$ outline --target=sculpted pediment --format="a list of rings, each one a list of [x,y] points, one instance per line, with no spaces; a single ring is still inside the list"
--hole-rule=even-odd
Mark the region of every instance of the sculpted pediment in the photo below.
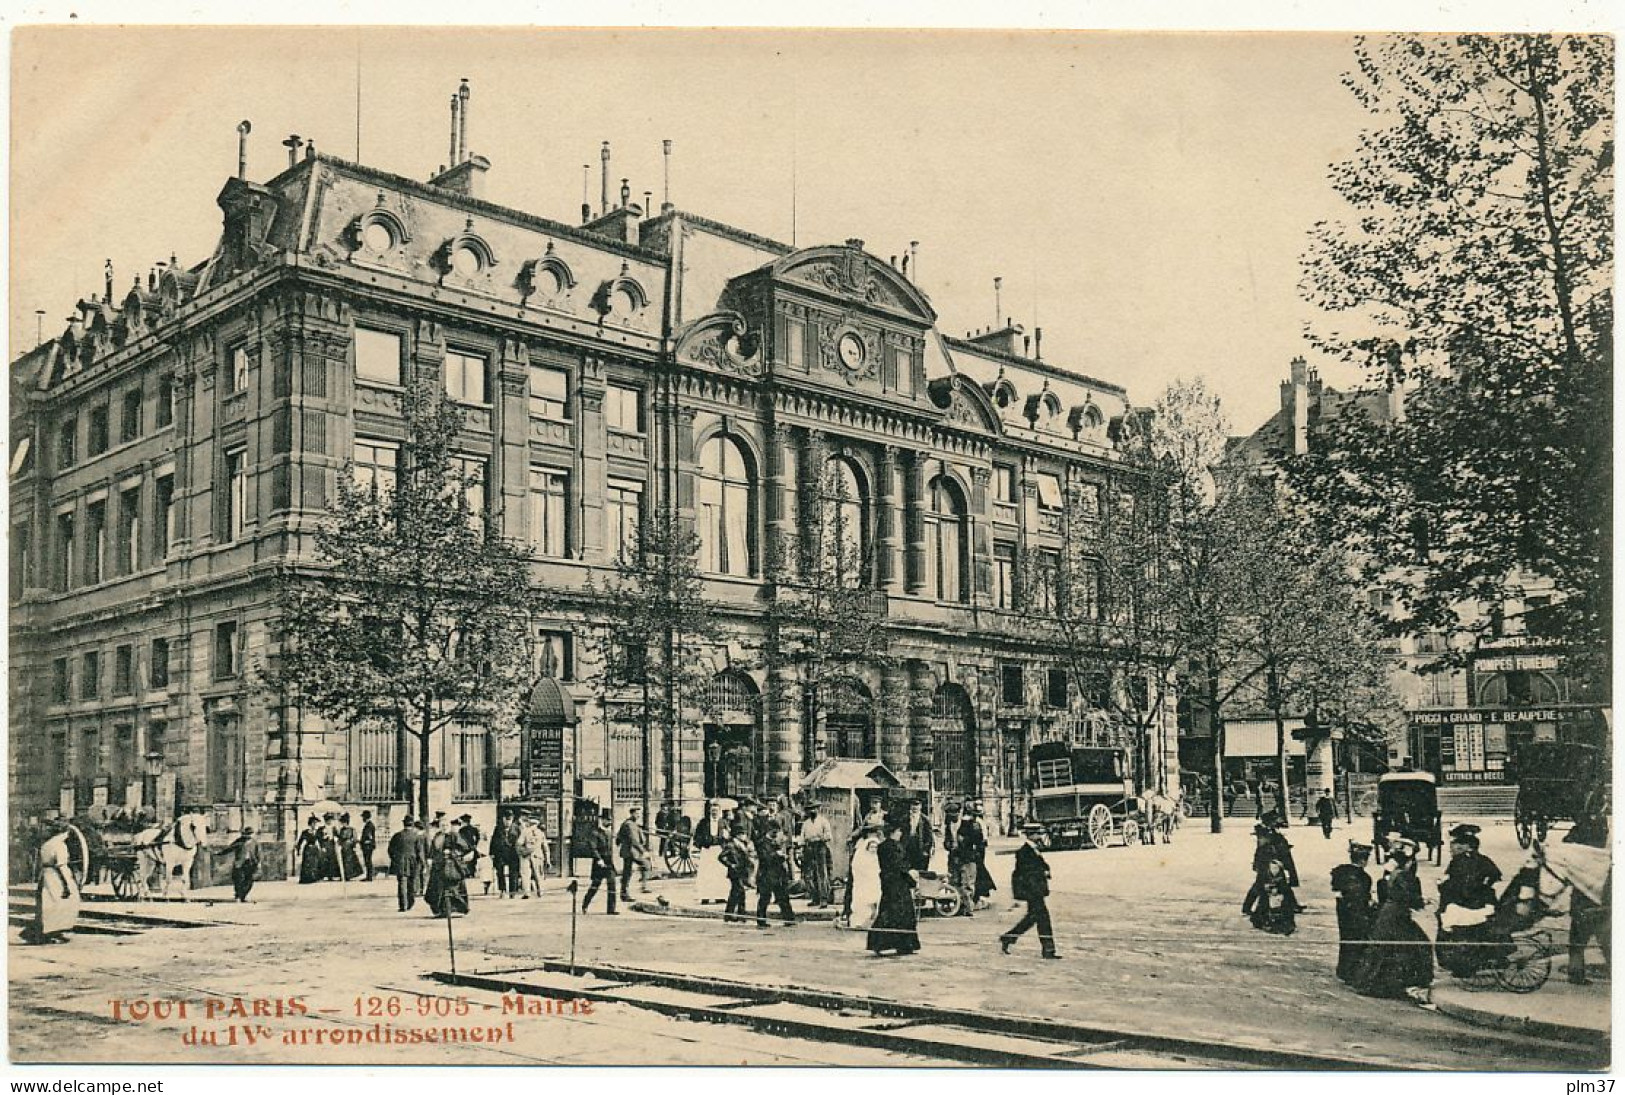
[[[757,377],[762,374],[764,365],[761,353],[761,339],[749,329],[744,316],[735,311],[722,311],[705,316],[688,325],[677,334],[677,360],[749,377]]]
[[[860,241],[853,240],[844,246],[834,245],[810,248],[787,255],[770,266],[773,278],[805,285],[854,303],[876,307],[905,315],[925,325],[934,323],[936,314],[924,296],[911,282],[889,264],[862,250]]]

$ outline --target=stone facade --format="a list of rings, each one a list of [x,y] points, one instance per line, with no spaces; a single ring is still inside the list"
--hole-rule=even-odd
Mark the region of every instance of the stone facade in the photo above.
[[[1023,815],[1027,747],[1046,736],[1100,734],[1101,722],[1069,683],[1064,704],[1045,681],[1061,664],[1027,623],[1018,563],[1035,550],[1063,548],[1060,510],[1083,484],[1109,493],[1124,474],[1110,437],[1129,407],[1126,391],[1031,356],[1019,326],[952,339],[917,285],[855,240],[797,250],[668,206],[653,218],[625,202],[578,226],[544,219],[474,198],[484,159],[473,158],[426,184],[311,154],[268,182],[227,181],[221,244],[205,263],[139,278],[131,291],[84,300],[67,330],[12,364],[11,797],[17,814],[121,807],[206,810],[218,831],[249,823],[288,836],[311,804],[329,799],[394,820],[411,803],[412,748],[332,725],[265,687],[260,671],[274,655],[277,570],[308,555],[339,475],[385,458],[402,436],[401,387],[424,380],[444,384],[466,403],[462,451],[484,469],[495,527],[537,549],[535,580],[558,592],[559,619],[536,622],[576,718],[564,733],[562,779],[568,790],[606,780],[617,804],[676,799],[693,815],[709,792],[783,793],[823,757],[861,747],[942,802],[975,794],[1005,824]],[[705,595],[721,608],[731,637],[718,662],[718,701],[669,742],[644,740],[634,697],[597,688],[586,583],[603,580],[620,545],[616,515],[668,497],[706,539]],[[768,610],[780,583],[794,582],[819,511],[818,477],[832,459],[849,466],[891,658],[851,673],[825,727],[804,727],[794,705],[772,702],[790,669],[775,661]],[[521,791],[522,744],[468,730],[436,743],[436,797],[488,819],[495,800]],[[1151,747],[1160,782],[1177,783],[1171,702],[1166,730]]]

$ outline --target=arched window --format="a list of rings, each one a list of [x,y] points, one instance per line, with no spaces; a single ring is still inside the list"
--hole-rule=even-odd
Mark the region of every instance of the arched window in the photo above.
[[[734,438],[718,434],[705,442],[700,451],[699,510],[700,561],[702,571],[749,577],[757,571],[754,525],[756,494],[753,470],[747,454]]]
[[[820,548],[821,556],[817,562],[818,570],[844,586],[857,586],[863,582],[866,571],[866,523],[867,499],[860,474],[849,459],[835,455],[827,460],[820,484],[821,507]]]
[[[968,600],[968,583],[965,578],[966,504],[957,486],[948,478],[940,476],[931,481],[928,494],[928,506],[925,514],[926,564],[926,590],[939,600],[962,602]]]

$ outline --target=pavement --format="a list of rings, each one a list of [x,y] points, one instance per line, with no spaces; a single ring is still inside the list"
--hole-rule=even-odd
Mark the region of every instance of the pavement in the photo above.
[[[1358,1059],[1380,1068],[1551,1070],[1596,1066],[1604,1051],[1559,1037],[1582,1024],[1606,1030],[1609,1004],[1607,984],[1576,993],[1561,978],[1562,953],[1547,987],[1518,1001],[1540,1025],[1481,1025],[1493,1001],[1481,992],[1460,1011],[1359,997],[1335,979],[1336,926],[1328,875],[1353,835],[1368,839],[1368,825],[1324,839],[1317,829],[1291,828],[1307,910],[1291,938],[1256,932],[1238,912],[1251,860],[1250,825],[1211,835],[1203,822],[1186,822],[1172,844],[1048,853],[1061,962],[1041,962],[1030,936],[1002,956],[996,936],[1020,915],[1002,887],[991,908],[968,918],[921,920],[922,952],[905,959],[873,959],[859,934],[812,921],[771,931],[684,916],[603,915],[601,902],[578,918],[557,879],[542,899],[522,902],[475,894],[471,916],[452,922],[458,970],[518,969],[576,950],[581,960],[825,990],[1174,1035],[1224,1044],[1276,1047]],[[450,967],[446,925],[423,912],[396,913],[393,879],[373,883],[261,883],[249,905],[233,904],[225,891],[198,891],[177,915],[219,922],[217,927],[152,931],[126,938],[79,936],[65,947],[12,947],[11,1033],[16,1060],[61,1060],[65,1045],[96,1060],[172,1059],[186,1023],[122,1023],[108,1016],[108,1000],[138,995],[304,997],[339,1014],[360,998],[383,991],[434,992],[425,976]],[[747,1031],[730,1031],[726,1048],[710,1043],[701,1023],[701,1033],[666,1030],[639,1041],[527,1028],[517,1048],[421,1047],[400,1050],[401,1061],[564,1060],[604,1064],[721,1063],[794,1057],[808,1063],[866,1063],[854,1046],[802,1045],[787,1048]],[[188,1059],[304,1061],[307,1050],[196,1047]],[[1485,851],[1509,874],[1522,859],[1509,825],[1486,827]],[[693,906],[693,880],[657,880],[651,886],[674,907]],[[331,1063],[377,1059],[336,1048],[321,1059]],[[1424,893],[1434,897],[1440,869],[1423,866]],[[998,885],[1008,887],[1008,856],[991,864]],[[1456,995],[1442,976],[1437,991],[1448,1002]],[[617,1012],[619,1024],[643,1021]]]

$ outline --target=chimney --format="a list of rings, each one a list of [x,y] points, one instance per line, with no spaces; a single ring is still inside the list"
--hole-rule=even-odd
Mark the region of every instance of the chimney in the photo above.
[[[490,168],[490,161],[482,156],[474,154],[430,180],[430,184],[457,193],[474,198],[482,198],[483,184],[483,176]]]
[[[303,143],[300,137],[296,134],[292,134],[281,143],[288,151],[288,168],[296,166],[300,149]]]
[[[460,101],[457,95],[453,94],[450,99],[450,128],[447,163],[446,168],[454,167],[459,161],[458,152],[458,145],[460,129]]]
[[[1002,313],[1002,276],[996,276],[993,280],[995,295],[995,326],[997,326],[999,317]]]
[[[654,207],[652,201],[652,191],[646,191],[642,192],[645,199],[643,205],[644,212],[647,214],[652,213]]]
[[[664,139],[662,143],[663,149],[663,200],[661,209],[662,213],[670,211],[672,207],[670,191],[670,176],[672,145],[671,139]]]
[[[1290,398],[1292,451],[1294,455],[1303,455],[1308,453],[1308,438],[1309,406],[1308,382],[1309,370],[1306,362],[1301,356],[1291,361],[1291,378],[1289,391],[1283,393]]]
[[[308,161],[316,160],[317,152],[314,139],[311,139],[306,145],[304,158]]]
[[[457,155],[455,163],[460,164],[469,158],[468,145],[468,126],[471,109],[470,102],[471,90],[467,78],[462,78],[457,94],[461,106],[458,127]]]
[[[113,265],[110,258],[104,260],[104,283],[106,300],[110,305],[113,299]]]
[[[909,266],[913,273],[913,280],[917,282],[917,253],[919,241],[915,240],[911,240],[909,244],[910,260]]]
[[[1042,327],[1035,327],[1034,334],[1034,360],[1042,360]]]
[[[609,141],[606,140],[602,142],[600,157],[601,161],[601,191],[600,216],[607,214],[609,210],[609,175],[611,154]]]
[[[1031,341],[1031,337],[1023,335],[1023,356],[1030,356]]]
[[[238,140],[238,161],[237,178],[246,179],[247,136],[251,131],[251,122],[243,119],[237,126]]]
[[[901,272],[906,279],[909,274],[909,270],[910,258],[909,254],[905,253],[902,258]]]
[[[631,193],[628,178],[622,178],[619,194],[619,208],[625,209],[629,206]]]
[[[590,164],[583,164],[583,184],[581,208],[581,222],[586,225],[592,218],[589,197],[590,175]]]

